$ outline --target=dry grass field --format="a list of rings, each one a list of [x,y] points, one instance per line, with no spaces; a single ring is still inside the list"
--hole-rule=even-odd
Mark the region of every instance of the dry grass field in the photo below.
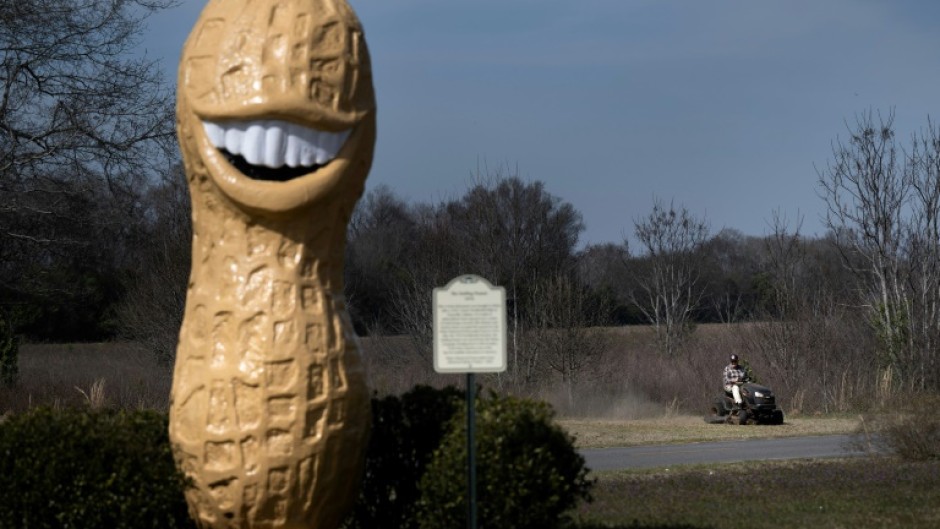
[[[31,344],[21,347],[19,358],[19,383],[13,388],[0,388],[0,414],[10,411],[21,411],[34,406],[82,406],[166,409],[171,383],[171,366],[159,364],[149,355],[130,344],[121,343],[59,345],[47,344]],[[562,416],[558,422],[576,438],[577,446],[585,448],[791,436],[852,433],[858,424],[856,416],[788,416],[783,426],[737,426],[706,424],[700,416],[677,414],[669,406],[637,401],[628,407],[625,399],[621,397],[617,406],[609,405],[603,418],[580,418],[575,415]],[[375,365],[380,372],[372,376],[382,381],[393,375],[402,376],[402,371]],[[428,380],[424,382],[461,384],[462,379],[446,379]],[[396,385],[407,386],[401,379]],[[604,409],[599,404],[593,409]]]
[[[517,373],[479,375],[476,380],[485,388],[536,398],[551,403],[562,417],[608,419],[615,422],[701,414],[719,389],[721,372],[729,353],[737,353],[751,365],[759,382],[772,387],[790,423],[789,428],[800,426],[797,418],[846,414],[871,406],[884,382],[868,357],[841,350],[855,350],[834,335],[825,339],[807,330],[808,341],[798,351],[787,346],[780,353],[776,327],[762,324],[700,325],[678,353],[668,357],[658,350],[653,329],[645,325],[594,329],[604,339],[605,347],[588,358],[567,380],[543,358],[525,360],[525,355],[542,353],[510,350],[511,364],[524,366]],[[14,389],[0,388],[0,411],[24,409],[32,405],[71,405],[92,399],[112,406],[166,408],[172,366],[158,364],[150,354],[131,343],[98,344],[26,344],[21,347],[19,385]],[[429,352],[417,350],[406,336],[363,337],[361,345],[373,388],[379,395],[404,393],[416,384],[464,386],[464,376],[435,374]],[[807,360],[803,359],[804,350],[812,350]],[[585,432],[583,438],[594,437],[594,432]]]
[[[141,351],[132,344],[120,343],[101,343],[97,344],[27,344],[20,347],[18,383],[12,388],[0,387],[0,415],[8,411],[20,411],[40,405],[57,407],[66,406],[91,405],[96,407],[109,406],[124,408],[145,408],[163,410],[167,409],[171,382],[171,366],[158,364],[153,356]]]

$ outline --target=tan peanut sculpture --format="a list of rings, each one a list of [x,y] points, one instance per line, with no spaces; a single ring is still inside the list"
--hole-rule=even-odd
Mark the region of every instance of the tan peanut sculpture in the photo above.
[[[182,51],[178,98],[178,132],[193,204],[193,261],[171,392],[170,438],[178,465],[194,483],[186,494],[193,517],[201,527],[333,529],[340,523],[357,493],[370,421],[370,404],[365,375],[343,297],[343,258],[347,223],[371,165],[375,136],[375,103],[369,58],[360,24],[345,0],[210,0]]]

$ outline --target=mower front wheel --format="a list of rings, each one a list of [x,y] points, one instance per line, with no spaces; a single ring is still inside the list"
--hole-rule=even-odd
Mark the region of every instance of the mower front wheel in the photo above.
[[[747,412],[744,410],[737,410],[731,413],[730,419],[731,423],[737,425],[746,425],[748,422]]]

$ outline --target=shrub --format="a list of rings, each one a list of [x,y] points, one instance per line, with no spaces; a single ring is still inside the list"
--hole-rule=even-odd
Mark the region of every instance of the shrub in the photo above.
[[[11,321],[0,312],[0,384],[11,388],[16,382],[18,371],[18,341]]]
[[[185,483],[173,464],[167,433],[167,415],[152,411],[87,410],[38,408],[0,421],[0,528],[193,528],[182,493]],[[366,463],[366,473],[359,501],[345,523],[346,528],[399,529],[462,526],[465,515],[466,417],[462,410],[462,392],[452,387],[439,390],[420,385],[404,395],[373,400],[373,432]],[[557,526],[563,513],[581,499],[588,499],[591,482],[587,480],[583,459],[574,449],[571,437],[552,422],[553,413],[547,404],[495,395],[478,401],[478,456],[481,525],[493,528],[549,528]]]
[[[417,386],[400,397],[392,396],[372,400],[373,420],[372,432],[366,462],[365,474],[358,501],[345,523],[347,529],[408,529],[417,527],[414,506],[418,499],[418,482],[445,434],[450,421],[462,402],[462,392],[452,387],[438,390],[427,386]]]
[[[876,444],[893,452],[904,459],[913,460],[940,460],[940,395],[914,395],[895,399],[880,413],[863,418],[860,434],[865,436],[860,440],[864,444]]]
[[[583,457],[575,450],[572,437],[553,422],[554,413],[547,403],[492,394],[487,398],[478,400],[476,425],[478,492],[478,515],[481,528],[548,529],[562,525],[564,513],[575,506],[580,499],[590,500],[590,489],[594,482],[588,479]],[[467,462],[465,413],[458,413],[452,421],[452,425],[420,482],[419,519],[420,527],[430,529],[462,526],[466,517],[466,470]]]
[[[151,411],[128,412],[38,408],[21,415],[15,415],[0,424],[0,508],[0,528],[94,528],[121,529],[193,527],[182,492],[183,482],[174,465],[168,440],[166,415]]]

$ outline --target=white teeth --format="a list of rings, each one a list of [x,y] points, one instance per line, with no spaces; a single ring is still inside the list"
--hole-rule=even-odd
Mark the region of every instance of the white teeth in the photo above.
[[[232,154],[241,154],[241,147],[244,134],[243,129],[237,126],[233,126],[233,127],[225,129],[225,141],[223,146]]]
[[[300,140],[298,136],[291,134],[286,134],[287,138],[285,144],[286,144],[285,151],[285,163],[290,167],[296,167],[300,166]]]
[[[247,162],[253,165],[260,165],[264,160],[265,138],[266,136],[264,127],[258,123],[253,123],[248,126],[242,139],[241,148],[241,154]]]
[[[266,130],[264,156],[264,160],[263,164],[268,167],[277,167],[282,164],[286,163],[285,157],[286,151],[285,133],[283,129],[278,127],[271,127]]]
[[[224,144],[225,136],[225,130],[217,124],[210,122],[203,122],[205,131],[211,143],[217,147],[220,145]]]
[[[285,165],[292,168],[301,167],[310,167],[316,164],[322,165],[335,158],[350,134],[350,130],[334,133],[312,129],[280,120],[258,120],[256,121],[204,121],[203,125],[209,141],[217,148],[223,148],[233,155],[241,155],[249,164],[275,168],[279,168]]]

